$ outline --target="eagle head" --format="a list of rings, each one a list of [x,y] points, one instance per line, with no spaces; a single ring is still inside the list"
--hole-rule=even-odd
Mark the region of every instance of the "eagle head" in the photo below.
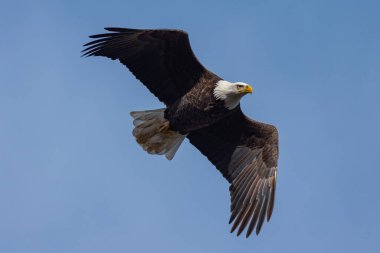
[[[237,82],[233,83],[223,80],[221,80],[216,83],[215,89],[214,87],[213,93],[216,99],[224,101],[225,107],[230,110],[234,109],[239,103],[241,98],[245,95],[253,92],[253,88],[249,85],[245,83],[241,82]]]

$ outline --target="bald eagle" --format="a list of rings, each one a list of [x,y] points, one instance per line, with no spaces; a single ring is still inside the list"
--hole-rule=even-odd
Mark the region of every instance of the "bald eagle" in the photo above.
[[[128,68],[166,107],[161,109],[131,112],[134,126],[133,135],[144,150],[151,154],[165,155],[168,160],[172,159],[185,137],[216,167],[230,184],[231,212],[229,223],[233,222],[231,233],[237,228],[237,235],[241,234],[247,226],[246,237],[250,235],[255,228],[258,235],[265,219],[270,220],[274,204],[277,172],[278,148],[278,132],[274,126],[253,120],[244,115],[240,107],[240,99],[245,95],[253,92],[252,86],[242,82],[231,82],[224,80],[204,67],[197,59],[192,50],[187,33],[180,30],[151,30],[120,28],[104,28],[110,32],[91,36],[94,40],[84,45],[83,56],[102,56],[118,60]]]

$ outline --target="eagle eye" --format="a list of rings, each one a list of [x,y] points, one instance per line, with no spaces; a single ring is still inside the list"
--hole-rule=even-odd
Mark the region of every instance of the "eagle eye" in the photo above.
[[[241,84],[237,85],[238,90],[239,89],[241,89],[245,86],[243,85],[239,85]]]

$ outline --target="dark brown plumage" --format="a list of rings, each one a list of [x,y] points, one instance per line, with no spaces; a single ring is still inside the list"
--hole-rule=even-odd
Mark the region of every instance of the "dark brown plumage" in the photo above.
[[[271,216],[274,204],[277,168],[278,148],[278,134],[276,128],[272,126],[254,121],[244,116],[240,109],[225,119],[224,119],[209,127],[192,132],[188,137],[191,143],[201,151],[218,169],[231,184],[230,188],[231,202],[231,212],[230,223],[234,222],[231,231],[232,232],[240,225],[238,232],[238,236],[251,220],[246,235],[247,237],[251,234],[257,222],[256,233],[259,233],[265,217],[269,220]]]
[[[114,60],[117,59],[129,68],[132,73],[161,101],[168,105],[173,103],[187,93],[197,82],[201,76],[208,72],[197,59],[191,49],[187,33],[177,30],[144,30],[121,28],[105,28],[109,33],[90,36],[90,38],[97,39],[86,44],[87,48],[83,51],[85,56],[104,56]]]
[[[177,30],[144,30],[121,28],[105,28],[112,33],[89,36],[97,40],[85,44],[84,56],[104,56],[121,62],[161,101],[167,105],[166,109],[130,113],[135,119],[134,123],[136,127],[133,133],[141,146],[150,153],[157,154],[166,154],[167,158],[171,159],[185,137],[210,160],[230,183],[231,207],[230,223],[233,223],[231,232],[238,228],[237,236],[247,227],[247,238],[256,227],[256,233],[259,233],[265,218],[269,221],[273,210],[276,184],[278,152],[278,133],[274,126],[258,122],[250,119],[243,114],[239,105],[233,108],[227,108],[225,102],[213,94],[217,83],[222,79],[202,66],[191,49],[187,33]]]

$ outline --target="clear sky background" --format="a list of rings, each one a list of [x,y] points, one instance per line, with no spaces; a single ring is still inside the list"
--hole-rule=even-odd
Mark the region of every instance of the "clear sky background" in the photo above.
[[[102,1],[13,1],[1,0],[0,16],[0,253],[150,252],[219,252],[379,252],[380,224],[379,172],[380,112],[380,1],[289,0],[267,1]],[[104,58],[80,58],[81,45],[89,41],[87,35],[101,33],[106,26],[142,28],[178,28],[188,31],[194,52],[204,65],[227,80],[248,82],[253,85],[255,92],[242,100],[243,111],[251,117],[277,126],[280,134],[280,157],[276,202],[271,222],[265,224],[259,237],[253,236],[247,239],[229,233],[229,199],[228,184],[206,158],[186,141],[171,163],[161,156],[148,155],[136,144],[132,134],[132,121],[128,112],[135,110],[154,109],[164,107],[120,63]]]

